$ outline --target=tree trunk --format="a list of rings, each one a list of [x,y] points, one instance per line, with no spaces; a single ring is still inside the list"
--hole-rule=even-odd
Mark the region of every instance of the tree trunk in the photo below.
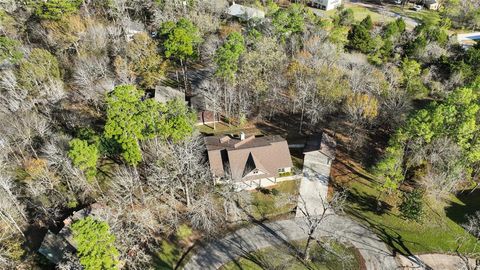
[[[304,114],[305,101],[303,99],[302,101],[302,105],[301,116],[299,129],[299,133],[302,133],[302,128],[303,124]]]
[[[310,253],[311,243],[313,239],[310,234],[307,239],[307,242],[305,246],[304,253],[304,260],[306,261],[310,261]]]

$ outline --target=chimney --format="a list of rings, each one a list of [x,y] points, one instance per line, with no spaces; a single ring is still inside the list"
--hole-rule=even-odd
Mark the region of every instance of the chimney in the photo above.
[[[242,132],[240,134],[240,139],[241,141],[245,140],[245,134],[246,133]]]

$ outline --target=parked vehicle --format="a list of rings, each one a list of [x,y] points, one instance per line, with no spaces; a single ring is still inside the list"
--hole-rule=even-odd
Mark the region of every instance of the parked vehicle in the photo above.
[[[414,5],[413,8],[413,10],[418,11],[422,10],[424,8],[420,5]]]

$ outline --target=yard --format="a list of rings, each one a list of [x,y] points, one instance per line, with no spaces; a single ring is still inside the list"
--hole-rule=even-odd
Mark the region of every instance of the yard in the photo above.
[[[425,201],[424,214],[420,222],[404,220],[397,209],[389,206],[399,198],[395,196],[383,196],[382,208],[378,212],[377,199],[380,195],[372,176],[357,164],[347,158],[339,156],[334,164],[332,172],[334,183],[347,189],[349,195],[346,213],[367,224],[390,246],[403,254],[442,253],[454,253],[457,247],[456,241],[459,237],[466,236],[469,242],[463,248],[471,253],[479,242],[472,236],[467,234],[459,224],[467,213],[475,211],[471,208],[478,209],[479,198],[469,197],[471,204],[467,207],[468,200],[462,201],[452,196],[452,200],[443,204],[431,201]]]
[[[394,20],[392,17],[382,13],[372,8],[369,8],[355,4],[350,3],[346,3],[344,4],[345,8],[347,8],[352,9],[354,13],[354,17],[356,21],[360,21],[362,20],[369,15],[374,23],[379,23],[388,22]],[[335,9],[327,11],[322,11],[326,16],[331,17],[335,15],[337,11],[338,10]]]
[[[249,214],[254,218],[258,220],[269,219],[288,216],[288,215],[293,213],[296,205],[298,195],[299,181],[297,180],[279,182],[277,185],[268,188],[264,188],[254,191],[250,191],[251,195],[251,199],[250,206],[244,207],[249,210]]]
[[[300,241],[298,242],[289,243],[285,246],[273,247],[246,254],[242,258],[233,261],[223,266],[220,270],[251,270],[274,269],[287,269],[298,270],[302,269],[333,270],[346,270],[361,269],[360,264],[361,259],[355,249],[338,243],[332,243],[333,250],[342,256],[336,256],[326,251],[315,243],[311,251],[312,261],[307,263],[295,255],[296,251],[302,249],[306,241]]]
[[[399,6],[391,6],[390,9],[393,12],[400,15],[411,18],[417,21],[422,22],[432,23],[434,24],[439,22],[441,18],[438,11],[423,9],[419,11],[412,10],[411,8],[407,7],[404,8]]]

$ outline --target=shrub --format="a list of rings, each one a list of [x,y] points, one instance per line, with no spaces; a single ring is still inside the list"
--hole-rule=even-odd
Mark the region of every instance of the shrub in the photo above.
[[[404,218],[417,221],[419,220],[422,214],[423,210],[423,192],[419,190],[415,190],[411,192],[403,194],[403,200],[400,206],[400,210]]]
[[[191,228],[187,225],[183,224],[180,226],[179,226],[176,232],[176,236],[181,240],[184,240],[190,237],[192,234],[193,233]]]

